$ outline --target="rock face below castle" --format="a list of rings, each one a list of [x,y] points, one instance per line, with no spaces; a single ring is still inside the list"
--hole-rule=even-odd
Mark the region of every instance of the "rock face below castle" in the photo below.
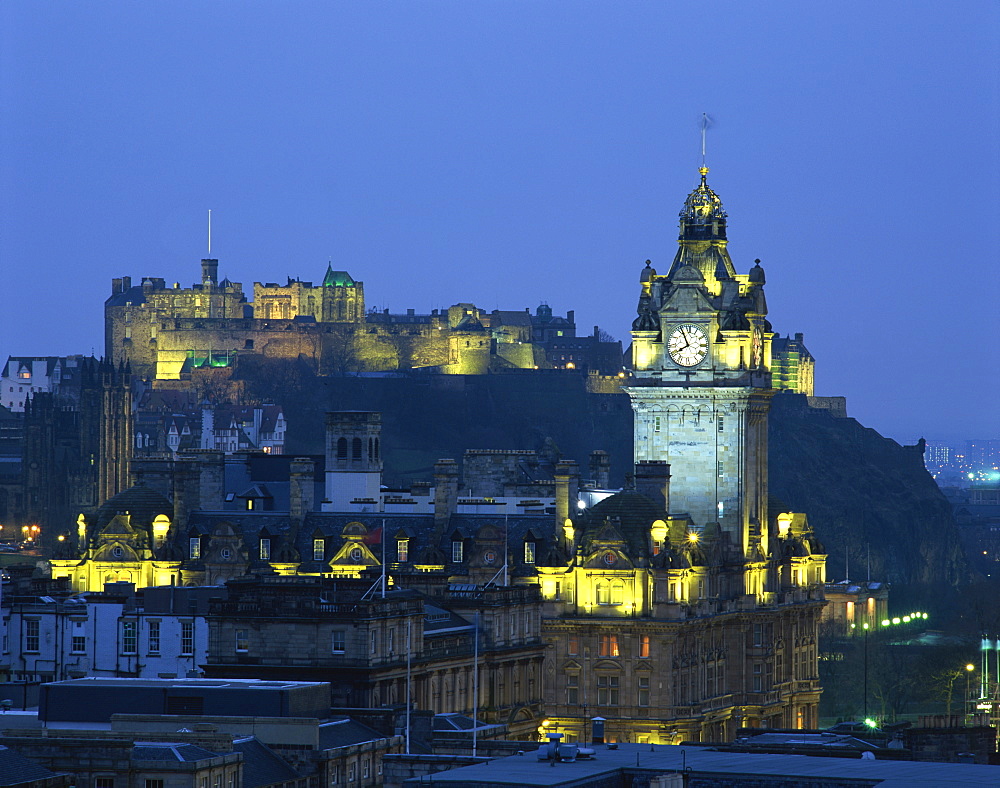
[[[238,357],[251,356],[286,359],[305,359],[320,376],[425,369],[447,374],[479,374],[510,369],[587,369],[610,377],[622,371],[621,342],[607,340],[595,325],[592,336],[577,336],[574,311],[561,318],[545,303],[534,311],[483,310],[468,302],[425,314],[366,311],[363,282],[329,266],[321,284],[290,278],[285,285],[254,282],[254,301],[249,303],[240,283],[216,279],[217,260],[202,260],[202,283],[183,289],[177,282],[170,288],[162,278],[147,277],[133,287],[130,276],[112,280],[112,294],[105,304],[106,357],[129,362],[134,373],[145,379],[178,380],[198,369],[230,367]]]

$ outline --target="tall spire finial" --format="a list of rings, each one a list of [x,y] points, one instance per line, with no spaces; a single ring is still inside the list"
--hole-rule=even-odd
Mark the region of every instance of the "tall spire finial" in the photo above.
[[[211,209],[208,209],[208,221],[207,236],[208,256],[211,257],[211,213],[212,213]]]
[[[701,156],[702,158],[701,169],[703,177],[707,171],[706,160],[706,144],[707,130],[713,123],[712,118],[703,112],[700,120],[701,136]]]

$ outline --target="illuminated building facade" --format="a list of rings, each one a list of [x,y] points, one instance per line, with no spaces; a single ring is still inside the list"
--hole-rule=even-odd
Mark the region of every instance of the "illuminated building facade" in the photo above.
[[[286,284],[254,282],[254,301],[249,303],[240,283],[217,279],[218,260],[202,260],[202,281],[186,289],[157,277],[144,277],[137,286],[126,276],[112,281],[112,294],[105,303],[105,339],[108,358],[128,362],[137,376],[144,379],[177,380],[197,371],[230,368],[240,356],[307,360],[320,375],[423,369],[446,374],[482,374],[513,369],[579,369],[614,377],[621,371],[622,345],[599,331],[578,338],[573,311],[561,318],[543,303],[534,313],[503,310],[488,312],[466,302],[421,315],[411,308],[403,314],[392,314],[387,310],[366,312],[364,283],[329,266],[320,284],[290,278]]]

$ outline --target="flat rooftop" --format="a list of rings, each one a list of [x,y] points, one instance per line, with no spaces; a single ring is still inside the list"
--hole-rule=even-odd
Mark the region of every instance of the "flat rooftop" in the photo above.
[[[189,678],[152,679],[120,677],[87,677],[49,683],[63,687],[77,686],[118,688],[125,687],[158,688],[178,687],[195,689],[200,688],[214,688],[263,689],[293,689],[325,686],[325,682],[292,681],[228,678],[217,679]]]
[[[1000,766],[968,764],[816,757],[812,756],[715,752],[705,748],[664,745],[619,744],[615,751],[598,744],[595,759],[552,764],[538,760],[535,751],[433,774],[433,785],[466,786],[470,788],[524,788],[530,786],[582,788],[615,784],[615,774],[658,776],[686,770],[694,777],[714,778],[738,786],[742,778],[755,779],[754,785],[768,785],[768,777],[787,781],[789,777],[820,786],[882,786],[886,788],[921,786],[947,787],[1000,785]],[[412,778],[404,784],[419,786],[419,778]]]

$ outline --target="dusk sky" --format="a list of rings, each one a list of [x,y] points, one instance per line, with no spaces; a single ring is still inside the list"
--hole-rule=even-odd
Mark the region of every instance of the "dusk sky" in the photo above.
[[[1000,2],[965,2],[475,2],[184,2],[6,0],[0,7],[0,356],[102,353],[104,304],[115,276],[157,276],[191,286],[206,255],[206,213],[213,209],[212,251],[221,273],[252,291],[253,281],[320,280],[329,261],[364,282],[368,307],[425,311],[463,301],[485,308],[575,310],[581,334],[598,324],[627,344],[644,260],[664,273],[676,249],[677,212],[698,179],[701,112],[715,119],[706,139],[710,181],[729,213],[729,250],[740,273],[763,260],[771,322],[781,334],[801,332],[817,361],[817,394],[847,396],[850,416],[899,441],[1000,437],[1000,259]]]

